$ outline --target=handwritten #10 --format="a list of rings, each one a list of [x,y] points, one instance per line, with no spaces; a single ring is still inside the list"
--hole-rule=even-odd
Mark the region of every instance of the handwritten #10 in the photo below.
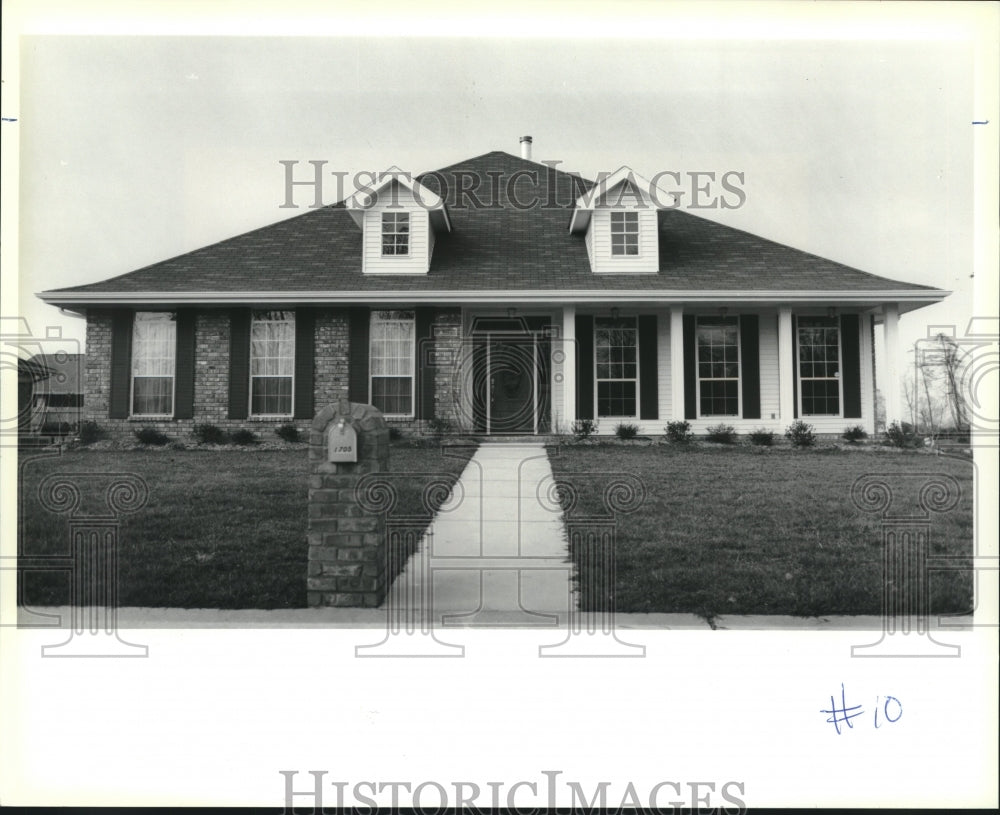
[[[841,726],[845,724],[848,729],[854,729],[854,719],[864,714],[864,710],[861,705],[846,706],[846,693],[842,682],[841,687],[841,700],[839,708],[832,694],[830,698],[830,709],[823,709],[819,711],[828,715],[826,722],[834,725],[837,735],[841,735],[843,731]],[[876,697],[873,722],[875,730],[880,728],[880,712],[885,721],[891,724],[898,722],[902,715],[903,709],[901,702],[895,697],[886,695],[880,707],[879,700],[884,697]]]

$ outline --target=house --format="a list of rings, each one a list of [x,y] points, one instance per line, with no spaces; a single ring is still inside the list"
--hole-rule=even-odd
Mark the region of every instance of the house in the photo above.
[[[17,362],[18,380],[18,428],[19,434],[39,429],[40,424],[37,420],[35,409],[36,392],[44,388],[44,383],[54,372],[34,358],[28,359],[18,358]]]
[[[108,431],[124,433],[142,423],[182,436],[196,423],[256,429],[310,419],[319,408],[339,398],[376,405],[397,426],[420,429],[430,420],[483,434],[566,432],[578,419],[594,419],[603,434],[622,422],[635,423],[643,433],[660,434],[667,421],[687,419],[696,433],[722,421],[743,432],[761,427],[780,431],[799,417],[821,432],[838,433],[851,424],[875,431],[874,330],[884,331],[887,379],[895,383],[899,314],[942,300],[950,292],[876,276],[691,214],[627,168],[593,183],[530,160],[530,137],[524,137],[521,157],[495,151],[416,178],[393,169],[353,197],[111,279],[39,294],[49,304],[87,315],[85,413]],[[901,417],[898,388],[884,387],[888,420]]]
[[[78,427],[81,417],[84,400],[82,376],[86,355],[60,352],[35,354],[30,361],[50,371],[50,376],[45,380],[44,387],[37,388],[33,396],[32,426],[43,432],[58,432]]]

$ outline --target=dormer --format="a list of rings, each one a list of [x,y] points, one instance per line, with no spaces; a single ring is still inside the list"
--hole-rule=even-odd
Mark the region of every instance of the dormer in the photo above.
[[[655,273],[659,271],[658,227],[657,210],[673,205],[672,194],[658,187],[627,167],[623,167],[614,173],[601,179],[575,201],[570,227],[572,233],[583,233],[592,272],[596,274],[634,274]]]
[[[444,200],[431,190],[413,179],[409,174],[394,167],[381,174],[374,185],[361,189],[344,202],[353,220],[361,227],[363,235],[362,254],[362,270],[364,274],[425,274],[429,272],[436,232],[450,231],[451,226]]]

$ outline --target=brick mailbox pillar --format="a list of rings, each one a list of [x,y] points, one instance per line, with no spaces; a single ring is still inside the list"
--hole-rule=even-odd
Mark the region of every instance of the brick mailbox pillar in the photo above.
[[[308,501],[308,548],[307,598],[309,607],[376,607],[382,603],[387,589],[385,516],[362,508],[356,488],[361,476],[387,471],[389,462],[389,430],[381,413],[374,406],[355,403],[342,399],[320,411],[313,419],[309,442],[310,475]]]

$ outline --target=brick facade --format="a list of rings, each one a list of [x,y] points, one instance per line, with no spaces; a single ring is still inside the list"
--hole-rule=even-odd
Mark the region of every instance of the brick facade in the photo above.
[[[375,482],[373,496],[359,486],[360,478],[389,471],[389,431],[381,413],[373,407],[348,402],[346,398],[322,408],[311,423],[309,439],[310,477],[308,499],[308,533],[307,602],[310,607],[377,607],[383,601],[390,578],[387,568],[386,516],[378,507],[384,486]],[[326,433],[331,426],[341,420],[354,427],[357,434],[356,462],[334,463],[328,461]]]
[[[98,424],[110,439],[131,440],[135,430],[141,427],[156,427],[174,440],[192,441],[194,424],[211,424],[230,432],[243,428],[251,430],[262,440],[275,440],[274,429],[286,423],[295,424],[303,434],[310,423],[307,419],[269,418],[228,419],[230,317],[227,309],[199,309],[195,317],[194,418],[165,420],[141,418],[111,419],[109,415],[112,332],[112,310],[92,309],[87,314],[87,333],[85,418]],[[348,396],[349,315],[345,308],[322,308],[315,311],[314,346],[314,406],[317,411]],[[451,419],[455,413],[457,381],[452,366],[440,365],[434,368],[435,396],[435,415]],[[461,312],[458,308],[439,311],[434,318],[435,348],[457,352],[461,345]],[[427,422],[410,419],[391,419],[390,425],[404,431],[419,432]]]
[[[435,314],[432,324],[432,332],[436,364],[434,372],[434,400],[436,417],[450,422],[456,427],[461,424],[460,389],[460,369],[463,350],[462,325],[462,314],[460,308],[438,310]]]
[[[315,329],[315,357],[314,394],[316,410],[347,397],[348,389],[349,320],[347,311],[342,309],[324,309],[316,312]]]
[[[195,330],[195,356],[194,423],[214,424],[220,427],[227,427],[228,420],[227,415],[229,371],[228,367],[230,318],[226,310],[200,312],[196,315]]]
[[[103,427],[109,424],[110,372],[112,332],[112,322],[111,311],[94,309],[87,311],[85,372],[84,377],[84,403],[83,414],[85,419],[96,422]]]

